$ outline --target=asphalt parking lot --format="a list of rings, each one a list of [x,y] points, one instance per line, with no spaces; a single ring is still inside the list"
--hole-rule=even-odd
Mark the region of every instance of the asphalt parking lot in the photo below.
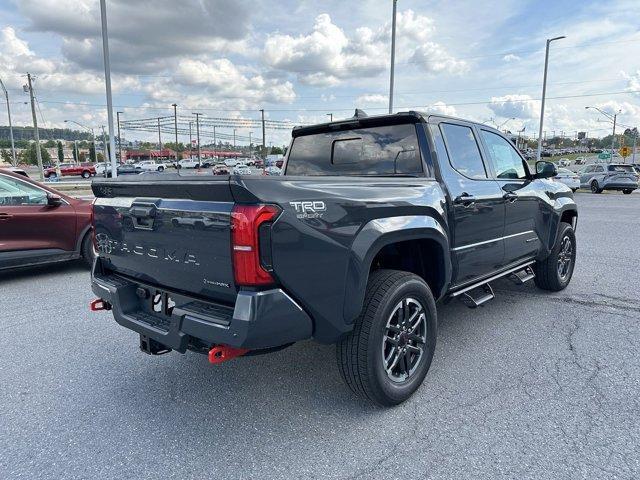
[[[639,282],[640,194],[575,195],[580,208],[577,267],[571,285],[563,292],[548,295],[531,285],[517,286],[505,280],[495,283],[497,298],[480,309],[470,310],[456,302],[440,306],[438,343],[431,371],[416,396],[393,410],[374,407],[355,398],[339,379],[333,347],[306,342],[267,356],[242,358],[215,367],[208,364],[206,357],[191,353],[150,357],[138,352],[137,335],[117,325],[108,313],[89,313],[89,273],[80,265],[72,264],[5,273],[0,276],[0,425],[0,478],[493,478],[613,478],[640,478],[640,313]]]

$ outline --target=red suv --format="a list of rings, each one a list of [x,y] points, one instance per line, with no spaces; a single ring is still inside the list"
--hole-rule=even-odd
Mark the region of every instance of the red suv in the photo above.
[[[93,264],[94,252],[91,235],[91,202],[87,200],[80,200],[62,194],[39,183],[4,169],[0,169],[0,270],[9,268],[34,265],[82,258],[89,265]]]
[[[96,174],[95,165],[91,163],[74,164],[68,163],[60,163],[60,172],[62,176],[80,176],[86,179]],[[44,178],[56,178],[57,174],[55,166],[44,170]]]

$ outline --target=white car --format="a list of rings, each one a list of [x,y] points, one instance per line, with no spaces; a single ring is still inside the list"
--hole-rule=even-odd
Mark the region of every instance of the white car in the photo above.
[[[570,166],[571,163],[569,159],[565,158],[563,158],[559,160],[558,165],[560,167],[566,167]]]
[[[135,167],[140,169],[145,172],[154,171],[163,172],[168,166],[168,165],[151,160],[141,161],[135,164]]]
[[[105,168],[107,172],[111,172],[111,166],[110,164],[106,164],[106,166],[104,162],[100,162],[95,164],[95,166],[96,176],[101,177],[99,176],[104,176]]]
[[[246,165],[236,165],[233,170],[233,174],[242,175],[251,175],[251,168]]]
[[[580,188],[580,178],[577,173],[571,171],[565,168],[558,168],[558,174],[554,177],[552,177],[552,180],[562,183],[569,187],[574,192]]]
[[[239,163],[237,159],[233,158],[229,158],[224,160],[224,164],[228,167],[234,167]]]

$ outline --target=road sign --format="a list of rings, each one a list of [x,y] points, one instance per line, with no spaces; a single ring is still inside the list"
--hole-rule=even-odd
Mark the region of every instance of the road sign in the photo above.
[[[619,149],[619,151],[620,155],[625,158],[631,154],[631,148],[627,146],[624,146]]]
[[[610,158],[611,156],[611,154],[609,153],[603,152],[598,155],[598,158],[602,160],[606,160]]]

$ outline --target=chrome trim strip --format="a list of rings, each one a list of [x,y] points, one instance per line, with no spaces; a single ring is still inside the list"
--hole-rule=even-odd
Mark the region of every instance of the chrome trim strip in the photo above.
[[[530,230],[526,231],[501,237],[496,238],[489,240],[484,241],[452,248],[452,251],[457,251],[475,247],[511,238],[532,233],[536,233]]]

